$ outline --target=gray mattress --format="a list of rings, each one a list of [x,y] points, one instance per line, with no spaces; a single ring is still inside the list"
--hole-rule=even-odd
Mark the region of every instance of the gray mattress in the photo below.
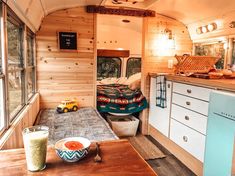
[[[55,144],[55,142],[63,138],[79,136],[88,138],[91,142],[98,141],[113,140],[118,139],[118,138],[111,129],[107,123],[94,108],[83,108],[81,109],[80,109],[76,112],[63,113],[61,114],[57,113],[54,109],[46,109],[42,111],[39,118],[40,118],[38,125],[43,125],[48,126],[50,130],[49,133],[49,144]]]

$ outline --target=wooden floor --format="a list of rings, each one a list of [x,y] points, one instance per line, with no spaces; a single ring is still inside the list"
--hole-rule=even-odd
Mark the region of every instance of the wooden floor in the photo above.
[[[166,156],[165,158],[159,159],[149,160],[147,161],[149,164],[159,176],[196,176],[195,174],[182,163],[172,154],[167,150],[159,143],[154,139],[150,136],[147,136],[149,140],[150,139]]]
[[[153,138],[151,136],[147,136],[147,138],[155,144],[166,156],[165,158],[159,159],[149,160],[147,161],[149,164],[158,175],[159,176],[197,176],[188,168],[171,153],[166,149],[158,142]],[[106,114],[101,114],[106,120]],[[125,138],[127,137],[122,137]]]

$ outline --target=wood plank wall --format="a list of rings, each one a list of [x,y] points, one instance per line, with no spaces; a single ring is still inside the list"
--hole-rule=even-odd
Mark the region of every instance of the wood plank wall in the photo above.
[[[95,106],[95,97],[96,89],[95,85],[96,75],[96,63],[94,58],[96,57],[96,28],[95,30],[96,16],[93,14],[89,14],[85,12],[85,7],[79,7],[62,10],[60,10],[50,14],[44,18],[40,28],[36,35],[37,59],[37,85],[41,98],[40,104],[42,108],[55,108],[61,100],[69,98],[77,98],[81,107],[88,106]],[[70,31],[77,32],[78,36],[78,50],[74,52],[61,51],[58,49],[57,34],[60,31]]]
[[[22,130],[25,128],[33,125],[36,119],[38,113],[40,109],[39,102],[39,94],[37,93],[32,99],[29,104],[23,110],[10,127],[2,137],[1,136],[0,143],[0,149],[9,149],[22,148],[23,146]]]
[[[186,26],[181,23],[180,22],[162,15],[158,15],[153,18],[148,17],[144,18],[143,25],[143,43],[142,71],[141,87],[142,91],[149,101],[150,77],[149,79],[148,73],[173,73],[175,69],[168,69],[168,60],[172,60],[176,64],[175,54],[180,55],[187,53],[190,54],[192,53],[192,43]],[[166,28],[171,30],[175,41],[175,48],[171,49],[165,49],[162,42],[161,38],[163,33]],[[141,115],[142,127],[142,131],[144,134],[148,134],[148,109],[143,111]]]

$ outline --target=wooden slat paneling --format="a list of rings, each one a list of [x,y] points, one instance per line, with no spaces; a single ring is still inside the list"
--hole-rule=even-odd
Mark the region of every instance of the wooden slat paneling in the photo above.
[[[174,64],[177,62],[174,56],[175,54],[180,55],[187,53],[192,53],[192,42],[189,35],[187,28],[180,22],[170,18],[158,15],[154,18],[144,18],[143,23],[143,46],[142,53],[143,57],[142,62],[142,71],[141,69],[142,74],[141,87],[142,91],[149,101],[149,92],[150,80],[147,73],[157,73],[161,72],[166,73],[173,73],[175,69],[168,69],[168,60],[173,60]],[[163,43],[159,42],[163,33],[166,28],[172,30],[173,37],[175,41],[175,48],[166,50],[158,47],[162,47]],[[142,127],[142,132],[147,135],[148,131],[148,110],[144,110],[141,115]]]
[[[150,79],[149,78],[148,73],[173,73],[174,69],[168,68],[168,60],[173,60],[174,64],[177,62],[174,56],[175,54],[180,55],[187,53],[192,53],[192,42],[189,35],[188,31],[185,25],[174,19],[159,15],[155,16],[157,17],[152,18],[148,17],[149,18],[144,18],[143,23],[143,32],[142,67],[141,89],[144,94],[147,98],[149,100]],[[175,43],[175,48],[166,50],[163,45],[165,45],[161,41],[162,34],[166,28],[171,30],[172,32]],[[148,109],[143,111],[141,115],[142,127],[142,132],[147,135],[148,131]]]
[[[95,14],[87,14],[84,7],[76,7],[78,8],[73,8],[57,11],[45,17],[39,30],[36,35],[37,43],[37,84],[41,99],[40,103],[42,108],[54,108],[63,100],[67,98],[75,98],[78,100],[80,107],[91,106],[95,106],[95,75],[96,67],[95,63],[96,46],[95,39],[96,35],[95,26]],[[72,52],[61,51],[58,49],[57,36],[57,31],[73,31],[77,32],[78,38],[78,51]]]

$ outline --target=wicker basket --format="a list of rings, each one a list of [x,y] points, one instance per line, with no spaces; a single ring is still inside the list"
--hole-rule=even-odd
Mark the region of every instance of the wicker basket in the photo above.
[[[217,63],[220,58],[221,57],[203,56],[190,56],[188,55],[178,56],[177,55],[175,56],[178,61],[178,63],[176,66],[176,73],[207,73],[212,69],[214,69],[214,65]]]

